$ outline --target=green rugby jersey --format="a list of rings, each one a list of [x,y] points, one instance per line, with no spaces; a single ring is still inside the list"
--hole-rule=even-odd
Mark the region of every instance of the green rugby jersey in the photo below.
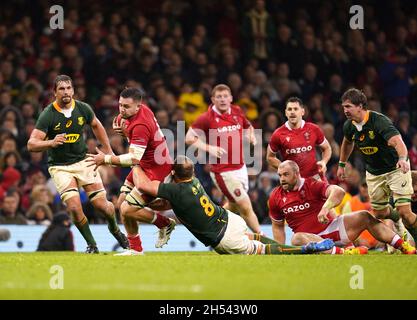
[[[228,223],[228,214],[226,210],[212,202],[201,185],[198,179],[194,177],[193,179],[187,182],[175,183],[160,183],[158,191],[158,197],[166,199],[170,202],[173,210],[177,217],[194,236],[206,246],[216,247],[223,237]]]
[[[398,161],[398,155],[395,148],[388,146],[387,141],[392,137],[401,134],[394,126],[391,120],[383,114],[368,110],[364,120],[364,124],[360,125],[351,120],[347,120],[344,124],[343,129],[344,135],[347,140],[354,143],[363,156],[366,164],[366,170],[373,175],[378,175],[390,172],[396,169],[396,164]]]
[[[51,140],[58,134],[65,133],[66,135],[66,140],[64,144],[57,147],[48,149],[48,165],[67,165],[75,163],[84,159],[86,156],[87,147],[83,137],[83,129],[86,124],[91,124],[94,117],[94,112],[88,104],[77,100],[72,100],[72,111],[71,116],[67,118],[64,114],[56,101],[48,105],[41,113],[36,123],[36,129],[43,131],[47,135],[46,139]]]

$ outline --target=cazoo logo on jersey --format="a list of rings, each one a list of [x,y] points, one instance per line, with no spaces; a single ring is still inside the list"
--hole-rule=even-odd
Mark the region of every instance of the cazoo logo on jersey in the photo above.
[[[304,146],[290,149],[286,149],[286,153],[289,154],[297,154],[305,152],[308,152],[312,150],[312,146],[310,145],[308,146]]]
[[[232,125],[226,126],[219,128],[217,128],[217,131],[220,133],[224,132],[228,132],[237,131],[241,129],[241,125],[239,124],[235,125]]]
[[[292,213],[300,211],[306,209],[310,208],[310,205],[307,201],[306,203],[299,205],[295,205],[291,207],[283,209],[284,214]]]

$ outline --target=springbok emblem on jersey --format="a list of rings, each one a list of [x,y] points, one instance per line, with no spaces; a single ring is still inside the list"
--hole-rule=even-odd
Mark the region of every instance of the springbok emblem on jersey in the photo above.
[[[81,127],[84,123],[84,118],[82,117],[78,117],[78,123]]]
[[[370,139],[374,139],[375,137],[374,131],[369,131],[369,137]]]

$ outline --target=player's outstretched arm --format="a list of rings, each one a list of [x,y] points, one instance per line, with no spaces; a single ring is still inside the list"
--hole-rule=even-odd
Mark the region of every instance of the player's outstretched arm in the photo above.
[[[66,137],[65,139],[65,134],[57,134],[53,140],[45,140],[46,136],[46,133],[38,129],[34,129],[32,132],[27,144],[28,151],[31,152],[41,152],[51,148],[55,148],[65,143]]]
[[[158,190],[160,183],[160,181],[155,181],[157,180],[152,181],[150,180],[140,166],[137,166],[133,167],[133,180],[136,187],[142,192],[150,195],[156,197],[158,194]]]
[[[101,165],[112,165],[124,167],[131,167],[139,164],[142,157],[145,151],[145,148],[136,146],[131,146],[129,149],[129,153],[116,156],[117,155],[111,154],[107,154],[103,153],[100,149],[96,148],[97,154],[87,154],[87,158],[86,161],[90,163],[88,166],[95,166],[94,171]]]
[[[95,136],[99,141],[102,145],[102,149],[105,154],[114,154],[111,147],[108,136],[105,129],[102,124],[97,118],[98,117],[94,117],[91,123],[91,127],[93,132]]]

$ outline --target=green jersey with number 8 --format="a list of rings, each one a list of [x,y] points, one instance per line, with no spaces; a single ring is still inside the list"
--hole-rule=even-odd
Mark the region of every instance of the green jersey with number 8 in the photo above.
[[[223,208],[213,203],[205,191],[198,179],[194,177],[188,181],[177,183],[160,183],[158,191],[158,197],[166,199],[170,202],[173,210],[177,217],[194,236],[206,246],[216,247],[222,239],[226,229],[228,221],[228,212]]]

